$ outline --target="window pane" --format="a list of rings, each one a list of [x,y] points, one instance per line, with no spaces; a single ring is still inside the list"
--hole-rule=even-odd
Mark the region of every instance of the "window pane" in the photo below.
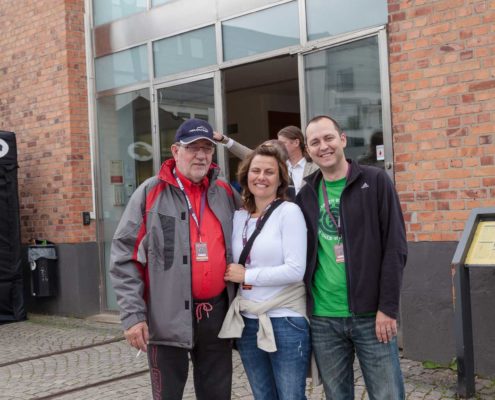
[[[147,0],[93,0],[93,6],[94,22],[95,26],[116,20],[117,19],[125,17],[129,15],[145,11],[147,10]]]
[[[387,23],[388,13],[386,0],[354,0],[350,1],[334,0],[306,0],[307,26],[308,36],[308,40],[312,40],[331,36],[364,28]]]
[[[141,46],[95,59],[95,66],[96,88],[99,91],[110,89],[148,80],[148,68],[146,46]]]
[[[230,60],[248,56],[290,46],[299,44],[299,33],[298,10],[297,2],[292,2],[226,21],[222,23],[222,27],[224,60]]]
[[[154,62],[155,76],[158,77],[202,67],[216,64],[216,53],[215,30],[214,26],[210,26],[161,40],[153,43]]]
[[[149,177],[153,175],[153,156],[151,144],[151,114],[149,96],[149,89],[119,95],[105,97],[97,99],[98,130],[100,170],[100,190],[103,212],[104,248],[105,257],[107,306],[112,309],[117,309],[115,297],[108,278],[109,258],[111,241],[119,221],[131,195],[139,184]]]
[[[190,118],[198,118],[207,121],[214,127],[215,114],[214,101],[214,88],[213,79],[207,79],[171,87],[163,88],[158,90],[158,109],[160,137],[161,161],[171,157],[170,147],[175,141],[175,132],[182,122]],[[216,152],[214,156],[214,162],[216,159]]]
[[[305,73],[308,120],[317,115],[328,115],[336,119],[344,130],[347,136],[346,156],[360,160],[383,167],[382,107],[381,100],[378,38],[374,36],[369,38],[310,54],[305,56]]]

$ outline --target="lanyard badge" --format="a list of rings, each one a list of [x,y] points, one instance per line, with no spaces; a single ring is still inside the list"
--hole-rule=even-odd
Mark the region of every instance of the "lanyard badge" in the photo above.
[[[344,244],[340,243],[335,245],[334,246],[335,259],[337,263],[341,263],[345,262],[344,254],[344,250],[343,245]]]
[[[208,261],[208,251],[207,244],[202,242],[197,242],[193,245],[195,245],[196,261]]]

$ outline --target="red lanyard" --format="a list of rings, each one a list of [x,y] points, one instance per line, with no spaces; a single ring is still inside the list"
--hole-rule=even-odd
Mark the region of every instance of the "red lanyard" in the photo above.
[[[176,174],[174,168],[173,174],[177,182],[179,187],[184,194],[188,207],[188,209],[192,217],[196,224],[198,230],[199,242],[201,242],[201,229],[202,215],[204,211],[206,200],[206,191],[203,190],[201,194],[201,203],[200,208],[199,219],[197,216],[192,206],[192,204],[179,177]]]

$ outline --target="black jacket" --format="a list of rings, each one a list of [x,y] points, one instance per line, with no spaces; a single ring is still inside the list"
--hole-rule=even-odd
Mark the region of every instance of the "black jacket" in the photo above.
[[[407,242],[403,217],[398,197],[392,182],[384,171],[378,168],[359,165],[351,160],[350,176],[341,195],[340,208],[348,292],[349,306],[351,314],[359,314],[380,311],[393,318],[397,318],[402,277],[407,257]],[[321,171],[317,171],[305,178],[308,184],[304,185],[296,198],[296,202],[302,210],[307,224],[308,234],[307,266],[305,276],[308,298],[308,313],[312,316],[313,302],[311,287],[317,263],[319,206],[318,202],[318,190],[322,177]]]

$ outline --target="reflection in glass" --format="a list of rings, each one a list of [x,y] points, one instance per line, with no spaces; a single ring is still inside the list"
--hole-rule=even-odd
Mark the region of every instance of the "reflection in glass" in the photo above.
[[[214,26],[207,27],[157,41],[153,43],[153,49],[155,76],[158,77],[211,65],[216,64],[216,53],[215,30]]]
[[[122,18],[132,14],[142,12],[147,10],[147,0],[93,0],[93,13],[95,26],[96,26]]]
[[[175,134],[177,129],[181,123],[190,118],[198,118],[207,121],[214,127],[215,114],[214,103],[214,88],[213,79],[206,79],[171,87],[163,88],[158,90],[158,108],[161,162],[171,157],[170,147],[175,141]],[[216,152],[214,155],[214,162],[216,159]]]
[[[347,44],[312,53],[305,56],[305,73],[308,120],[317,115],[329,115],[336,119],[344,130],[347,136],[346,156],[357,159],[366,157],[369,164],[370,146],[374,147],[374,154],[376,165],[383,165],[383,137],[376,132],[382,132],[382,113],[378,41],[375,36]]]
[[[152,7],[153,7],[167,3],[173,0],[152,0]]]
[[[387,4],[387,0],[354,0],[350,1],[334,0],[306,0],[307,29],[308,33],[308,40],[313,40],[324,37],[328,37],[365,28],[379,25],[387,23],[388,15]]]
[[[95,59],[95,68],[96,90],[99,91],[110,89],[148,80],[148,67],[146,46],[144,45],[115,53]]]
[[[299,44],[299,33],[298,10],[297,2],[294,1],[289,3],[263,10],[247,15],[223,22],[222,27],[224,60],[230,60],[253,55],[277,49]]]
[[[125,208],[131,195],[140,184],[153,174],[153,161],[151,141],[151,116],[149,94],[148,88],[137,91],[118,95],[98,98],[97,105],[100,171],[100,192],[102,203],[104,235],[104,253],[105,258],[107,305],[109,309],[117,309],[115,297],[108,278],[109,259],[111,240]]]

